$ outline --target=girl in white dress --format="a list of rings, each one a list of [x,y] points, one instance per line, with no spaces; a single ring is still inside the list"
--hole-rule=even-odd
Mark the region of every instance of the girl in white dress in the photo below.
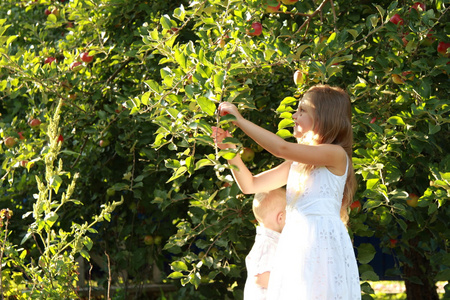
[[[285,159],[285,162],[274,168],[257,175],[252,175],[238,154],[228,162],[238,168],[232,170],[233,175],[242,192],[247,194],[268,191],[287,185],[286,223],[280,237],[275,258],[275,265],[271,272],[268,290],[268,299],[280,299],[322,300],[341,299],[346,300],[361,299],[361,295],[358,270],[352,244],[345,226],[348,219],[348,208],[352,200],[356,185],[355,177],[351,161],[352,153],[351,101],[347,93],[342,89],[325,85],[318,85],[309,89],[300,101],[298,111],[293,114],[295,143],[289,142],[253,123],[243,118],[235,105],[225,102],[220,104],[219,111],[220,115],[233,114],[236,118],[234,124],[265,149],[277,157]],[[213,129],[214,140],[222,150],[235,145],[221,143],[225,137],[231,136],[228,132],[220,129]]]

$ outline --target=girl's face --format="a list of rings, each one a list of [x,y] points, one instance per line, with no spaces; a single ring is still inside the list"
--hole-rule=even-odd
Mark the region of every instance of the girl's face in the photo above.
[[[313,112],[313,108],[309,100],[305,96],[300,102],[297,112],[293,114],[293,119],[295,123],[293,135],[297,138],[301,138],[304,134],[312,130],[314,123]]]

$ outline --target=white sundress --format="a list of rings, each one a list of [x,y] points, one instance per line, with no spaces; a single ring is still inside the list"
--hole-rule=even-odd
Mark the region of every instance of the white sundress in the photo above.
[[[270,276],[267,299],[272,300],[276,299],[283,300],[291,299],[312,300],[361,300],[361,294],[358,269],[352,243],[346,228],[340,218],[340,210],[347,174],[347,170],[343,176],[334,175],[325,167],[314,168],[307,179],[302,172],[302,165],[293,161],[289,174],[287,186],[287,203],[286,224],[281,234],[274,261],[274,267]]]

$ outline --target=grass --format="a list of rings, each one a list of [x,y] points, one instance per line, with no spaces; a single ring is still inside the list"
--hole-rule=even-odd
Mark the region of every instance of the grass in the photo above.
[[[374,300],[403,300],[407,298],[406,295],[404,281],[374,281],[369,283],[376,293],[372,296]],[[443,299],[444,293],[444,287],[448,282],[438,282],[437,287],[440,300]]]

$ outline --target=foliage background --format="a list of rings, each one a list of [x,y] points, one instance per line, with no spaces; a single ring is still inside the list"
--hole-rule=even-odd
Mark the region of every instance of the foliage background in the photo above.
[[[162,281],[177,284],[179,298],[241,298],[246,275],[244,260],[253,242],[254,228],[250,196],[243,195],[232,181],[224,158],[232,154],[215,149],[211,136],[211,126],[230,126],[226,119],[218,120],[214,110],[220,101],[232,101],[238,104],[245,117],[290,140],[291,113],[301,93],[316,83],[326,83],[343,87],[353,96],[354,162],[359,182],[356,198],[362,205],[362,211],[351,210],[351,236],[377,237],[384,252],[395,254],[397,265],[388,274],[402,276],[406,281],[408,297],[423,295],[423,299],[437,299],[433,288],[436,281],[449,279],[448,229],[449,169],[449,56],[437,52],[438,42],[449,42],[448,2],[427,0],[425,11],[411,9],[412,1],[299,1],[292,5],[282,4],[278,12],[267,13],[266,5],[276,5],[276,1],[133,1],[123,0],[21,1],[3,0],[0,12],[1,53],[0,90],[2,180],[0,205],[14,212],[9,228],[11,248],[26,250],[10,253],[16,258],[2,270],[3,288],[12,292],[30,279],[24,270],[38,260],[46,246],[31,238],[20,244],[35,220],[21,216],[34,209],[38,187],[35,175],[41,176],[49,165],[45,161],[49,142],[57,136],[49,136],[47,128],[61,99],[59,133],[62,137],[58,154],[65,166],[54,194],[60,197],[75,174],[79,174],[73,196],[83,204],[68,202],[59,208],[57,221],[48,226],[48,232],[61,230],[70,232],[72,225],[99,220],[92,216],[102,214],[102,205],[123,198],[123,204],[114,209],[109,222],[94,222],[91,232],[81,234],[93,241],[68,258],[69,266],[80,255],[92,258],[93,270],[89,275],[105,287],[109,285],[107,263],[109,259],[114,283],[123,285]],[[373,291],[366,281],[379,279],[370,264],[376,249],[369,243],[362,243],[357,250],[364,298],[370,299]],[[256,158],[247,165],[255,174],[280,163],[237,130],[234,134],[241,146],[254,149]],[[262,22],[263,34],[251,37],[247,34],[252,22]],[[291,77],[296,69],[307,75],[304,84],[295,86]],[[416,207],[408,206],[406,201],[413,193],[420,197]],[[403,26],[388,21],[396,12],[404,19]],[[82,62],[79,56],[86,51],[95,58],[91,63]],[[42,122],[38,128],[30,128],[29,121],[37,118]],[[5,143],[7,137],[13,137],[17,143],[9,149]],[[77,70],[70,67],[73,62],[81,62]],[[44,63],[49,56],[57,59],[52,63]],[[73,288],[85,282],[66,283]],[[45,8],[59,13],[46,15]],[[394,83],[393,74],[402,76]]]

